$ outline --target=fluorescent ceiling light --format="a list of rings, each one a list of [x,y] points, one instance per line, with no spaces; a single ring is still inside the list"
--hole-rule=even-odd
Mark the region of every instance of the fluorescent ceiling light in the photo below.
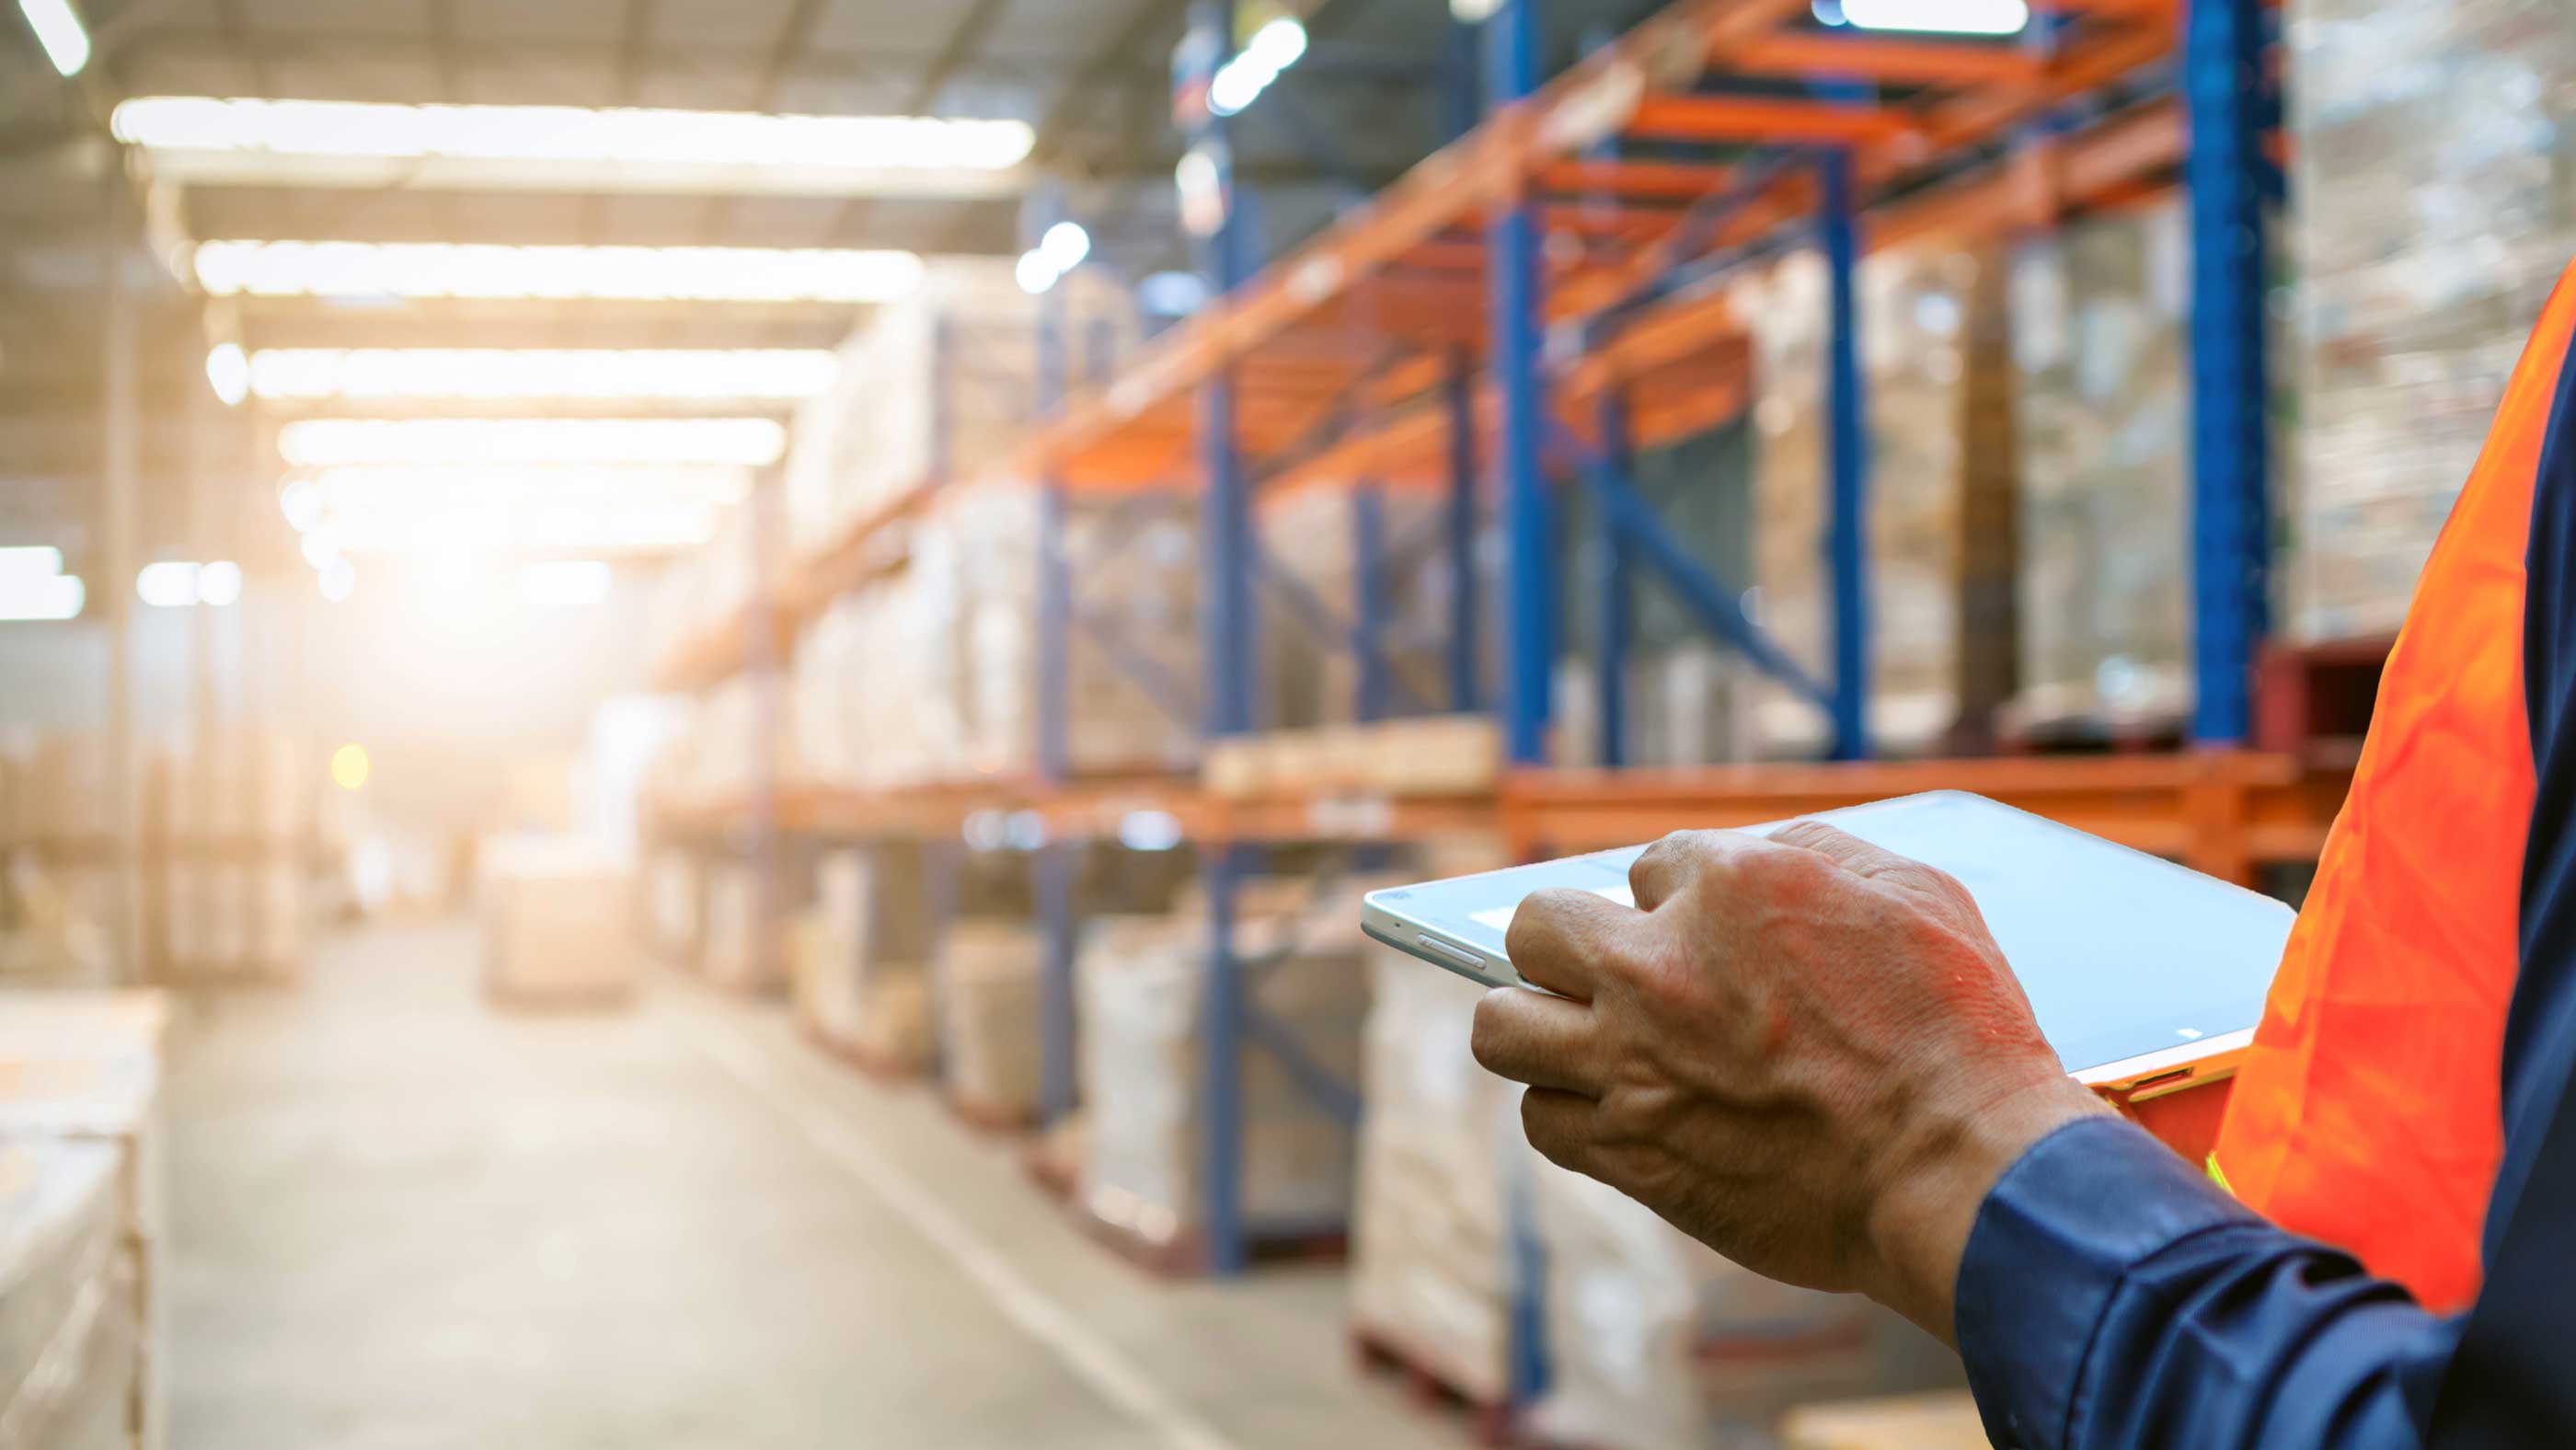
[[[398,466],[342,466],[323,470],[309,482],[319,492],[319,520],[327,524],[353,512],[386,507],[458,506],[494,507],[533,502],[597,505],[677,503],[727,505],[741,502],[750,492],[748,468],[569,467],[549,466],[511,468]]]
[[[25,622],[60,622],[77,618],[85,604],[85,585],[79,577],[61,574],[61,551],[51,546],[0,546],[0,621]]]
[[[1303,55],[1309,42],[1305,30],[1296,19],[1284,16],[1266,23],[1234,57],[1221,66],[1210,82],[1207,97],[1208,108],[1220,117],[1234,115],[1250,105],[1281,73]]]
[[[833,352],[817,349],[738,350],[350,349],[262,349],[249,358],[249,390],[268,400],[377,399],[804,399],[828,390],[837,367]]]
[[[521,500],[502,504],[469,504],[426,501],[414,506],[387,505],[337,516],[334,527],[346,552],[354,554],[506,550],[533,553],[603,553],[664,551],[701,545],[715,537],[724,510],[713,504],[670,503],[605,505]]]
[[[249,366],[242,348],[237,343],[228,341],[219,344],[209,351],[205,366],[209,383],[218,398],[228,407],[240,404],[248,394],[251,380]]]
[[[325,599],[334,603],[346,601],[354,591],[355,576],[354,567],[346,558],[334,558],[317,570],[317,586]]]
[[[319,486],[310,479],[298,478],[287,481],[279,491],[278,502],[282,513],[291,527],[299,533],[310,531],[321,523],[323,500]]]
[[[197,563],[184,561],[161,561],[146,565],[138,572],[136,583],[137,595],[145,605],[160,608],[193,607],[199,602],[198,587],[200,567]]]
[[[160,96],[128,99],[114,107],[110,126],[117,139],[153,150],[252,153],[287,156],[781,168],[832,171],[1001,171],[1016,166],[1031,153],[1035,132],[1020,120],[871,116],[829,116],[541,106],[431,105]],[[61,0],[22,0],[32,18],[39,3],[61,6]]]
[[[1057,222],[1044,233],[1037,250],[1058,273],[1068,272],[1082,263],[1089,254],[1091,243],[1087,230],[1078,223],[1068,220]]]
[[[196,246],[193,264],[200,286],[211,295],[506,299],[563,299],[871,303],[901,298],[919,286],[924,267],[919,257],[907,252],[841,249],[684,248],[217,240]]]
[[[199,601],[210,607],[228,607],[239,599],[243,586],[243,573],[235,562],[225,560],[206,562],[197,573],[196,594]]]
[[[534,607],[566,609],[593,607],[607,598],[613,584],[611,566],[603,561],[583,560],[579,561],[551,561],[523,566],[518,575],[518,594],[522,601]]]
[[[777,460],[784,448],[786,430],[773,419],[709,419],[301,420],[280,430],[279,449],[286,462],[297,467],[319,468],[350,464],[442,465],[504,467],[538,464],[620,464],[765,466]]]
[[[90,40],[79,18],[66,0],[19,0],[20,8],[52,65],[64,78],[76,75],[86,66],[91,54]]]
[[[1041,251],[1033,249],[1022,254],[1015,264],[1014,277],[1023,292],[1035,296],[1050,290],[1059,278],[1059,272],[1049,264]]]
[[[1956,34],[2007,35],[2020,33],[2029,23],[2029,7],[2025,0],[1840,0],[1841,21],[1856,28]]]

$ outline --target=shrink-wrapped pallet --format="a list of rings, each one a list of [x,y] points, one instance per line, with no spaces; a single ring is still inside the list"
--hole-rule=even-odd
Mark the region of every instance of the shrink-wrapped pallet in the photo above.
[[[2015,728],[2029,733],[2075,722],[2119,732],[2157,727],[2187,712],[2191,573],[2186,551],[2188,417],[2186,307],[2189,259],[2186,214],[2178,201],[2085,219],[2022,245],[2013,261],[2011,301],[2022,474],[2021,691],[2010,710]]]
[[[1447,501],[1415,490],[1370,492],[1338,481],[1297,491],[1271,501],[1259,514],[1258,528],[1267,565],[1284,576],[1278,586],[1323,607],[1319,613],[1282,606],[1273,613],[1280,623],[1261,632],[1265,708],[1273,724],[1296,729],[1357,721],[1358,662],[1344,641],[1322,637],[1317,627],[1361,617],[1360,531],[1365,510],[1376,510],[1380,619],[1372,640],[1391,681],[1380,711],[1415,710],[1446,702],[1452,573],[1442,557],[1423,561],[1418,545]],[[1401,547],[1412,551],[1400,560],[1393,551]]]
[[[1039,378],[1041,317],[1053,313],[1072,380],[1125,354],[1137,338],[1137,314],[1121,289],[1096,270],[1078,270],[1061,279],[1042,302],[1019,285],[1009,260],[951,259],[933,263],[912,292],[876,306],[839,349],[832,387],[799,406],[784,472],[787,521],[797,551],[815,552],[929,483],[964,481],[999,459],[1041,409]]]
[[[1036,929],[1017,923],[969,920],[952,925],[941,942],[939,968],[940,1035],[943,1070],[950,1099],[969,1116],[998,1125],[1033,1121],[1040,1106],[1042,941]]]
[[[605,1003],[625,1000],[639,983],[639,957],[625,933],[607,928],[632,917],[635,872],[623,854],[599,844],[572,838],[515,837],[492,841],[484,855],[480,898],[483,932],[483,988],[495,1000],[522,1004]]]
[[[1519,1086],[1486,1072],[1471,1057],[1469,1031],[1482,990],[1467,980],[1382,948],[1370,952],[1372,997],[1367,1020],[1357,1190],[1352,1220],[1351,1307],[1355,1328],[1477,1404],[1505,1404],[1511,1385],[1513,1259],[1509,1239],[1509,1179],[1518,1139]]]
[[[700,881],[697,867],[685,850],[667,850],[656,853],[647,864],[645,880],[647,927],[652,948],[668,961],[693,960],[700,941]]]
[[[920,910],[920,876],[902,852],[888,847],[881,852],[834,851],[817,863],[815,906],[799,920],[794,966],[794,1004],[800,1023],[819,1040],[881,1071],[913,1075],[927,1069],[933,1043],[925,911]]]
[[[1204,1005],[1209,941],[1205,917],[1186,909],[1167,918],[1135,918],[1096,924],[1084,947],[1079,974],[1081,1080],[1089,1127],[1081,1200],[1094,1217],[1155,1249],[1181,1244],[1200,1227],[1205,1195]],[[1356,898],[1337,897],[1294,915],[1264,911],[1260,894],[1248,891],[1238,904],[1237,953],[1252,1001],[1296,1039],[1314,1064],[1340,1082],[1356,1081],[1368,987]],[[1240,1046],[1240,1210],[1245,1222],[1288,1233],[1341,1225],[1348,1213],[1354,1165],[1353,1135],[1319,1106],[1277,1057],[1247,1039]]]
[[[1543,1246],[1549,1390],[1532,1411],[1532,1427],[1551,1442],[1620,1450],[1750,1450],[1770,1446],[1778,1417],[1796,1403],[1871,1393],[1884,1383],[1880,1341],[1893,1322],[1887,1312],[1856,1296],[1825,1294],[1774,1283],[1735,1265],[1673,1228],[1649,1209],[1597,1180],[1561,1170],[1529,1153],[1526,1160],[1536,1230]]]
[[[143,1432],[137,1265],[119,1222],[117,1150],[106,1143],[36,1140],[0,1141],[0,1445],[15,1450],[98,1450],[139,1446]]]
[[[1871,735],[1881,748],[1920,750],[1938,739],[1955,720],[1957,514],[1962,465],[1964,299],[1977,262],[1962,252],[1916,248],[1872,256],[1858,271],[1859,323],[1868,417],[1868,538],[1871,636]],[[1826,546],[1832,494],[1825,350],[1831,336],[1827,269],[1819,256],[1801,253],[1740,284],[1737,313],[1751,323],[1756,353],[1755,575],[1759,625],[1811,678],[1831,688],[1834,620]],[[1818,706],[1767,679],[1756,687],[1756,717],[1764,753],[1810,753],[1828,742],[1828,727]]]
[[[0,1415],[0,1444],[159,1446],[163,1434],[159,1358],[165,1314],[160,1256],[166,1225],[160,1163],[160,1056],[167,1009],[157,993],[45,991],[9,994],[0,1004],[0,1221],[13,1218],[10,1155],[35,1154],[62,1164],[75,1159],[83,1221],[96,1233],[98,1174],[106,1177],[110,1248],[102,1272],[89,1276],[46,1351],[57,1368],[42,1404],[25,1398],[27,1385]],[[15,1293],[0,1292],[0,1320],[15,1314]],[[14,1321],[0,1335],[13,1348],[23,1342]],[[28,1424],[42,1426],[42,1436],[7,1438]],[[0,1264],[11,1256],[0,1244]]]
[[[2478,455],[2512,369],[2576,245],[2576,26],[2562,0],[2294,0],[2287,28],[2296,205],[2292,212],[2305,350],[2294,371],[2301,384],[2301,487],[2289,534],[2287,633],[2310,642],[2388,633],[2401,621],[2422,563]]]

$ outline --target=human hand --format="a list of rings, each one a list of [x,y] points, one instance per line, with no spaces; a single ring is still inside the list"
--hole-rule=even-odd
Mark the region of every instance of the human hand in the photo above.
[[[1510,987],[1487,994],[1475,1016],[1473,1051],[1488,1069],[1527,1084],[1522,1117],[1529,1141],[1552,1161],[1613,1185],[1741,1265],[1796,1285],[1870,1293],[1947,1341],[1957,1267],[1983,1196],[2024,1149],[2065,1121],[2108,1108],[2066,1076],[1970,896],[1952,877],[1815,822],[1795,823],[1767,839],[1726,831],[1679,832],[1654,845],[1630,869],[1635,911],[1575,889],[1535,893],[1522,903],[1506,936],[1507,956],[1522,978],[1559,996]]]

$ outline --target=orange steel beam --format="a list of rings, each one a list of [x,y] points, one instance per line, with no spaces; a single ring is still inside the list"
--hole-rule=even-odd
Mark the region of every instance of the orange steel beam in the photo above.
[[[1922,133],[1920,122],[1898,110],[1817,102],[1705,96],[1649,95],[1639,100],[1624,129],[1632,136],[1703,141],[1821,141],[1860,145],[1911,141]]]
[[[1875,81],[1960,86],[1989,83],[2031,84],[2043,77],[2043,58],[2017,47],[1916,41],[1870,37],[1848,37],[1809,32],[1776,34],[1744,43],[1711,58],[1721,70],[1751,73],[1853,77]]]
[[[1690,200],[1715,193],[1730,185],[1735,173],[1732,168],[1700,164],[1644,161],[1575,160],[1554,162],[1539,168],[1535,180],[1541,190],[1568,193],[1593,193],[1635,198]]]

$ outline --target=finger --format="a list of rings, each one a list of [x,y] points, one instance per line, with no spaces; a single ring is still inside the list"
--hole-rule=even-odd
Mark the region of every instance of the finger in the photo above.
[[[1525,1137],[1532,1147],[1558,1166],[1577,1172],[1587,1172],[1592,1156],[1592,1138],[1596,1104],[1590,1099],[1574,1094],[1534,1087],[1523,1093],[1521,1113]]]
[[[1598,1064],[1594,1016],[1589,1007],[1564,997],[1515,987],[1489,991],[1476,1009],[1470,1045],[1477,1061],[1495,1074],[1535,1087],[1573,1092],[1588,1098],[1598,1096],[1606,1076]]]
[[[1517,974],[1534,985],[1579,1001],[1590,1001],[1601,976],[1616,959],[1623,938],[1640,914],[1592,893],[1574,888],[1552,888],[1532,893],[1520,902],[1505,936],[1506,955]]]
[[[1639,911],[1653,912],[1707,873],[1723,870],[1744,855],[1768,849],[1765,840],[1739,831],[1696,830],[1670,833],[1649,847],[1629,868],[1629,882]]]

